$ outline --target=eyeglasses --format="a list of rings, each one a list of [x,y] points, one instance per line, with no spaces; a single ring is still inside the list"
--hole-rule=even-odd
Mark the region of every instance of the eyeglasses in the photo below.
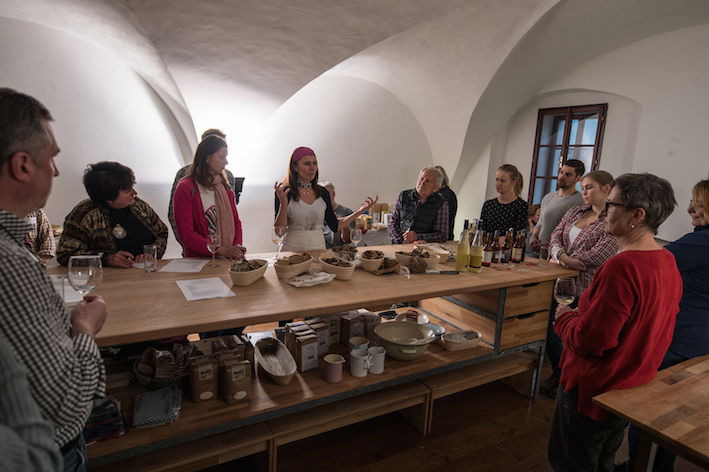
[[[609,209],[614,206],[622,207],[626,206],[624,204],[607,201],[605,204],[605,209],[607,212],[611,210]]]

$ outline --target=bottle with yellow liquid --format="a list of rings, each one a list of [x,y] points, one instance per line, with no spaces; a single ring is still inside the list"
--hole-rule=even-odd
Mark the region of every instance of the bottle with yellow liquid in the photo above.
[[[468,225],[469,221],[465,219],[464,224],[464,228],[462,233],[460,239],[458,246],[456,260],[456,270],[460,272],[466,271],[469,260],[469,254],[470,250],[469,241],[469,234]]]
[[[481,272],[482,267],[483,255],[482,235],[480,230],[478,228],[478,222],[474,222],[473,232],[474,230],[473,239],[470,248],[470,252],[468,268],[469,272],[477,273]]]

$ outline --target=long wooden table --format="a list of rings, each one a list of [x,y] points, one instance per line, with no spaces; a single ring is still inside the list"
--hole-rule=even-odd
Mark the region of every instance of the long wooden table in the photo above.
[[[139,454],[284,417],[302,411],[405,385],[490,361],[500,361],[525,349],[538,348],[542,356],[547,318],[534,322],[535,334],[526,340],[523,332],[533,320],[532,311],[547,310],[551,299],[550,283],[557,277],[575,275],[573,271],[554,265],[542,269],[533,260],[514,266],[496,264],[478,274],[439,275],[419,274],[407,278],[397,274],[376,275],[357,269],[349,281],[335,280],[327,284],[304,288],[296,288],[277,278],[275,270],[269,266],[263,278],[246,287],[232,287],[235,297],[187,302],[175,281],[219,276],[229,287],[232,283],[227,272],[230,262],[220,261],[220,268],[206,268],[195,274],[157,272],[147,273],[134,269],[105,269],[103,283],[95,290],[107,301],[109,316],[96,342],[102,346],[114,345],[309,316],[323,315],[360,308],[383,309],[395,303],[431,300],[429,305],[420,303],[421,307],[441,313],[452,329],[477,329],[484,332],[488,345],[467,351],[449,352],[434,344],[424,356],[415,361],[404,362],[388,359],[385,374],[357,379],[346,374],[341,384],[328,384],[323,381],[321,372],[298,373],[289,386],[276,386],[267,379],[255,378],[254,398],[247,404],[226,406],[222,402],[195,404],[184,402],[180,421],[167,426],[132,431],[124,437],[90,446],[89,454],[95,464]],[[503,378],[518,370],[510,360],[508,365],[501,365],[499,374],[486,374],[488,379]],[[388,255],[396,251],[411,251],[412,245],[375,247]],[[124,398],[124,410],[131,410],[133,390],[117,393]],[[444,269],[454,269],[453,262],[440,265]],[[312,269],[319,270],[316,253]],[[471,318],[478,316],[474,311],[480,312],[480,324]],[[63,268],[51,268],[52,273],[61,273]],[[475,385],[478,380],[472,379],[468,385]],[[158,269],[168,262],[160,261]]]
[[[641,431],[639,448],[636,460],[635,471],[652,471],[657,444],[681,456],[705,469],[709,470],[709,354],[683,362],[659,372],[655,379],[644,385],[628,389],[610,391],[594,397],[593,401],[607,410],[639,427]]]
[[[523,263],[513,268],[500,264],[495,264],[478,274],[466,273],[455,275],[412,275],[409,279],[395,274],[376,275],[357,269],[349,281],[335,280],[327,284],[299,289],[278,279],[274,269],[269,266],[263,278],[246,287],[232,287],[235,297],[187,302],[175,281],[219,276],[228,286],[233,285],[227,271],[230,263],[222,260],[218,268],[204,267],[200,273],[174,273],[158,272],[148,273],[135,269],[105,268],[103,280],[94,293],[103,296],[108,306],[108,319],[95,341],[101,346],[107,346],[290,319],[307,316],[313,316],[360,308],[378,308],[396,303],[538,283],[577,273],[555,265],[544,268]],[[398,251],[412,251],[412,245],[373,247],[388,255]],[[50,273],[64,273],[64,267],[50,268]],[[447,270],[454,270],[454,262],[440,265]],[[158,269],[162,268],[168,261],[158,261]],[[319,269],[316,255],[312,268]]]

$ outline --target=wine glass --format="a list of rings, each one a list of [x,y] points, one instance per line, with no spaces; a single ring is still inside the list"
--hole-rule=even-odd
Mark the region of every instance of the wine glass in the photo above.
[[[277,248],[276,263],[278,260],[280,251],[281,243],[281,238],[285,235],[286,231],[286,227],[277,225],[273,227],[272,234],[272,241],[276,244]]]
[[[209,241],[207,245],[207,248],[212,255],[212,263],[206,267],[216,268],[220,266],[216,262],[216,254],[221,246],[221,236],[217,233],[210,233],[208,237]]]
[[[357,246],[360,241],[362,241],[363,236],[363,232],[361,228],[357,228],[352,231],[350,240]]]
[[[69,282],[74,289],[84,297],[93,290],[101,282],[103,273],[100,255],[79,255],[77,256],[71,256],[68,265],[68,278]]]
[[[556,301],[561,305],[569,305],[574,302],[576,295],[576,284],[574,278],[560,277],[555,282],[553,295]]]

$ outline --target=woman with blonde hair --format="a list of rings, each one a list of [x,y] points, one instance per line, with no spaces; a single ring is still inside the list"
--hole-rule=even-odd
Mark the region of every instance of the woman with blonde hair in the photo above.
[[[520,197],[524,184],[523,176],[515,166],[510,164],[504,164],[497,169],[495,177],[495,188],[499,195],[495,198],[486,201],[483,205],[481,213],[482,230],[490,232],[499,231],[500,236],[504,236],[510,227],[515,231],[526,230],[527,226],[528,204]]]

